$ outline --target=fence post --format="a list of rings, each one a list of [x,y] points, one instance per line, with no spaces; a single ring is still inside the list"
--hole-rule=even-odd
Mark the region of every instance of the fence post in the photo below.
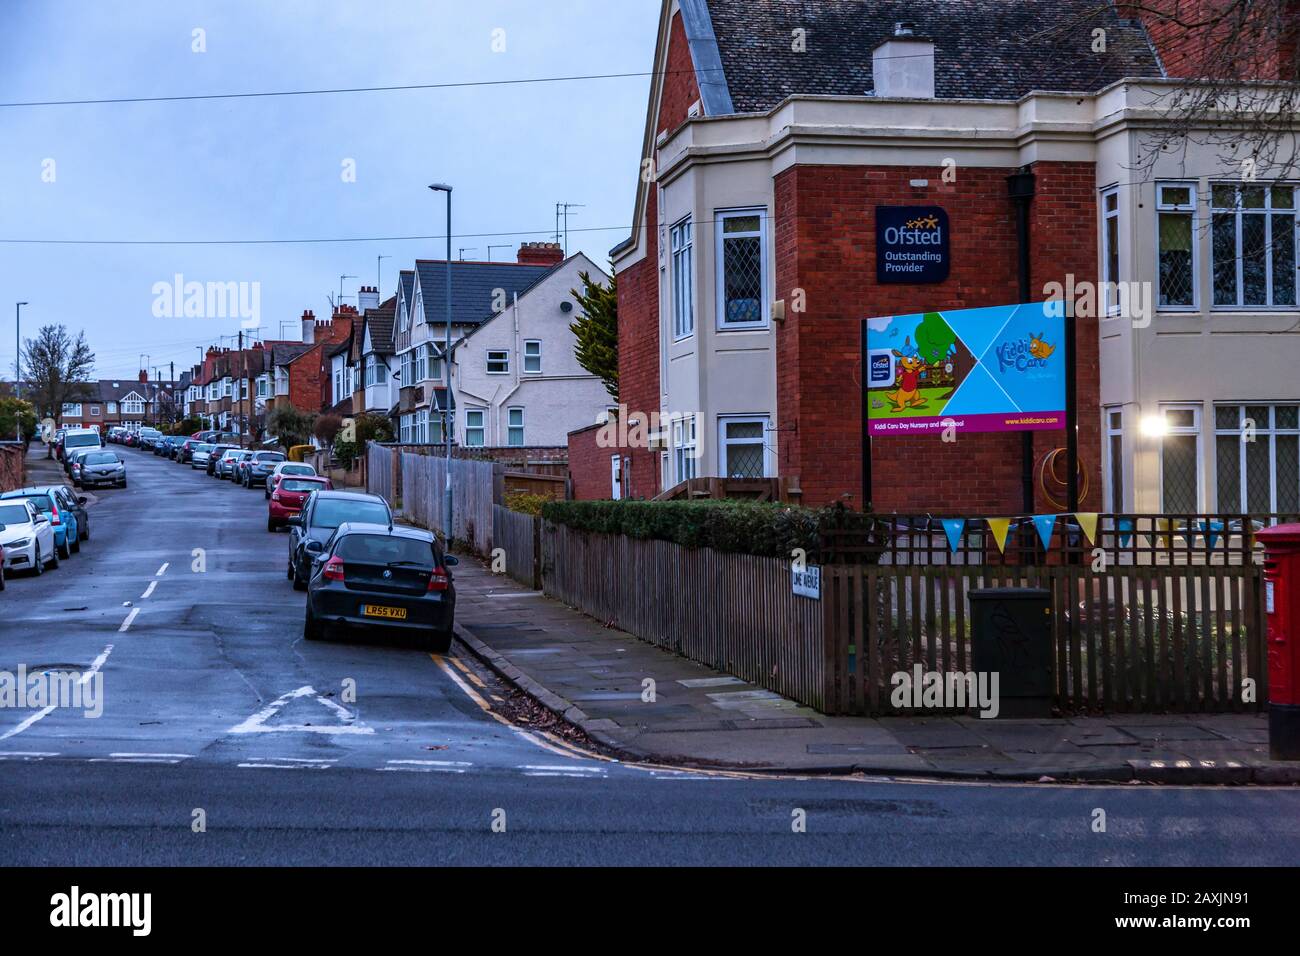
[[[541,533],[542,519],[539,515],[532,518],[533,542],[533,590],[542,590],[542,562]]]

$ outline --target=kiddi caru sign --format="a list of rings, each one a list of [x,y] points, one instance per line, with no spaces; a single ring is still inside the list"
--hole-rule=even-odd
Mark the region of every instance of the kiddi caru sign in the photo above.
[[[925,284],[942,282],[948,278],[950,270],[950,225],[946,211],[936,206],[877,206],[876,214],[877,281],[881,284]]]

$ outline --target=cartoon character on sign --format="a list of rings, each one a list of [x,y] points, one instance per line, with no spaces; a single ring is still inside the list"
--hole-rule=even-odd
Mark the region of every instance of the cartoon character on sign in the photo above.
[[[1030,351],[1033,357],[1041,361],[1045,361],[1053,355],[1057,347],[1048,344],[1045,340],[1044,333],[1039,333],[1035,335],[1031,333],[1031,338]]]
[[[920,380],[925,367],[925,362],[911,345],[909,336],[905,341],[904,347],[910,355],[896,349],[892,352],[898,359],[897,390],[885,395],[893,404],[891,411],[901,412],[908,408],[918,408],[926,406],[926,400],[920,393]]]

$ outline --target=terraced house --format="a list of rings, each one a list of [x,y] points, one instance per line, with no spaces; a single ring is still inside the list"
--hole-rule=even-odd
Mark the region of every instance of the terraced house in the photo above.
[[[442,443],[444,420],[452,421],[454,442],[465,443],[464,420],[457,421],[454,400],[448,396],[443,361],[446,339],[448,266],[446,260],[417,260],[414,269],[399,273],[393,348],[398,361],[399,399],[398,420],[400,441],[410,444]],[[564,258],[560,245],[553,243],[524,243],[514,263],[451,262],[451,342],[455,342],[505,308],[514,296],[533,284]]]
[[[1072,290],[1101,281],[1154,289],[1149,317],[1116,296],[1078,313],[1075,354],[1082,508],[1095,511],[1294,510],[1300,491],[1300,423],[1297,419],[1296,170],[1261,162],[1244,184],[1239,156],[1209,144],[1149,153],[1152,136],[1204,132],[1218,121],[1178,114],[1175,95],[1211,56],[1148,8],[1088,0],[804,0],[664,0],[630,237],[611,252],[619,278],[620,396],[632,416],[687,422],[653,434],[649,444],[608,450],[581,486],[651,497],[694,475],[788,477],[809,505],[837,502],[889,511],[1002,514],[1058,508],[1060,491],[1043,474],[1044,462],[1067,443],[1065,432],[971,434],[952,444],[917,434],[864,442],[862,322],[868,318],[1043,300],[1053,282]],[[899,207],[942,211],[949,224],[946,275],[882,279],[881,210]],[[1294,27],[1284,27],[1239,81],[1296,79]],[[1267,440],[1248,446],[1240,436],[1247,417]],[[1276,132],[1286,147],[1296,130]]]

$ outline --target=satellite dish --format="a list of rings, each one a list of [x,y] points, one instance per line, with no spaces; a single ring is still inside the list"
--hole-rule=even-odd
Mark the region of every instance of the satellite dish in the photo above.
[[[573,304],[570,300],[565,300],[560,304],[560,308],[562,312],[567,313],[565,314],[572,312],[573,308]]]

